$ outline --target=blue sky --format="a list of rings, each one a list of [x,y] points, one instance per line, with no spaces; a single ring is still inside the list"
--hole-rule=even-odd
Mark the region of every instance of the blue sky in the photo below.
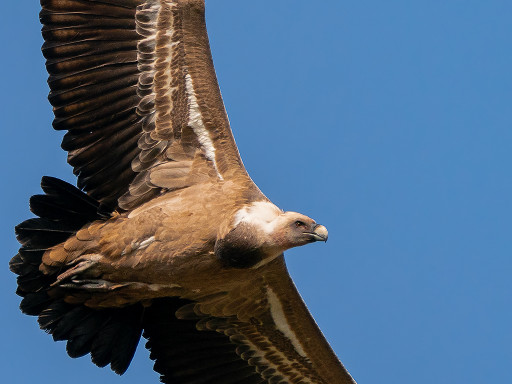
[[[234,134],[245,164],[256,183],[278,206],[310,215],[329,229],[329,243],[306,246],[286,253],[290,272],[317,322],[339,356],[359,384],[494,383],[512,383],[511,279],[512,267],[512,50],[511,1],[428,1],[262,0],[258,1],[210,0],[207,4],[207,20],[216,69]],[[48,90],[42,54],[37,1],[5,2],[0,32],[2,43],[2,145],[1,232],[4,260],[0,273],[3,313],[0,324],[3,334],[0,363],[3,381],[19,383],[158,383],[142,342],[131,367],[123,377],[93,366],[88,357],[73,360],[66,356],[64,343],[56,343],[37,327],[36,319],[20,314],[14,276],[6,267],[18,247],[13,232],[14,225],[29,217],[28,197],[39,192],[40,176],[51,175],[75,182],[60,145],[61,135],[51,129],[52,111],[46,99]]]

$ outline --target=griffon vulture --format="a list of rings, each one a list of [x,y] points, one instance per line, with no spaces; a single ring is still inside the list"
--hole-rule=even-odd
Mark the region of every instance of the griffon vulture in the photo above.
[[[156,369],[164,383],[296,383],[336,384],[355,383],[331,349],[306,308],[287,272],[282,252],[290,248],[328,239],[326,228],[303,214],[283,211],[269,201],[248,176],[235,145],[215,75],[204,19],[204,0],[42,0],[43,48],[51,91],[49,97],[55,113],[54,129],[67,131],[61,144],[78,178],[78,188],[51,177],[42,178],[43,194],[31,197],[30,208],[37,217],[17,225],[16,231],[21,247],[9,266],[18,276],[18,293],[22,298],[21,309],[25,314],[38,316],[39,325],[57,340],[67,340],[67,353],[73,358],[91,353],[92,361],[122,374],[129,365],[141,336],[145,337]]]

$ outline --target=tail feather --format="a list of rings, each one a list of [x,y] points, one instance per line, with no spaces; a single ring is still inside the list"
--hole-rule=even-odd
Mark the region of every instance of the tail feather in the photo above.
[[[129,365],[137,347],[142,331],[142,317],[144,311],[142,305],[134,305],[123,308],[96,310],[83,306],[78,306],[66,303],[61,299],[50,304],[39,316],[40,327],[52,335],[55,341],[68,340],[66,348],[69,356],[75,358],[91,353],[92,362],[101,367],[111,365],[112,370],[120,374],[124,373]]]
[[[68,183],[56,178],[46,176],[42,178],[41,187],[45,194],[40,196],[45,196],[42,200],[54,205],[62,207],[70,212],[74,212],[81,215],[84,219],[95,220],[99,214],[98,209],[101,205],[95,200],[77,188]],[[64,193],[66,196],[66,200],[59,199]],[[41,209],[37,206],[31,206],[31,209]]]
[[[111,212],[79,189],[61,180],[50,177],[42,177],[41,187],[46,194],[32,196],[30,203],[31,210],[37,217],[24,221],[15,228],[17,238],[22,246],[17,255],[12,258],[9,264],[11,271],[18,275],[18,285],[17,294],[22,297],[20,308],[25,314],[37,316],[40,327],[53,336],[54,340],[67,340],[67,352],[72,357],[79,357],[90,353],[94,363],[102,367],[109,364],[115,372],[121,374],[128,368],[142,333],[142,316],[144,309],[140,304],[122,308],[94,309],[81,304],[72,304],[65,301],[62,288],[52,286],[61,271],[43,272],[40,267],[45,251],[65,241],[84,226],[93,221],[109,219]]]
[[[25,247],[29,249],[46,249],[64,241],[76,232],[76,229],[65,223],[44,218],[33,218],[27,220],[16,226],[15,230],[18,241]]]
[[[37,267],[40,263],[42,255],[46,249],[40,248],[33,248],[21,247],[18,252],[18,255],[20,259],[23,263],[37,265]]]
[[[27,315],[36,316],[40,315],[53,301],[45,291],[40,291],[42,292],[24,293],[24,298],[21,302],[20,307],[21,311]],[[16,293],[22,297],[19,287]]]

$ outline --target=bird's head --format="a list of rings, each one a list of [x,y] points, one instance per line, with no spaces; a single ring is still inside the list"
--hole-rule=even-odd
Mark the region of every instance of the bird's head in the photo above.
[[[322,241],[326,242],[328,237],[328,230],[322,225],[317,224],[314,220],[302,214],[295,212],[283,212],[275,220],[274,229],[270,240],[283,247],[283,251],[290,248],[318,241]]]
[[[228,233],[218,239],[215,248],[216,255],[228,266],[241,268],[259,266],[274,259],[288,249],[318,241],[327,241],[328,233],[326,228],[305,215],[295,212],[284,212],[269,202],[255,202],[236,213],[231,229]]]

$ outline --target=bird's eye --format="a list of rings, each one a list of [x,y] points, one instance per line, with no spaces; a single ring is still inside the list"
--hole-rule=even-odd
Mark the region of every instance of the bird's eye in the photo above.
[[[306,225],[304,222],[300,221],[296,221],[295,224],[296,227],[305,227]]]

